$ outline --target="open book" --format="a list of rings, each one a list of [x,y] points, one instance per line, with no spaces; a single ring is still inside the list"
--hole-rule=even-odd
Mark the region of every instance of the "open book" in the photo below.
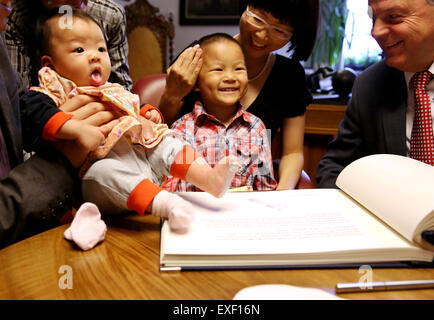
[[[434,258],[434,246],[422,237],[422,232],[434,229],[434,167],[405,157],[390,155],[374,155],[357,160],[345,168],[338,177],[337,184],[340,189],[317,189],[236,193],[227,193],[223,198],[217,199],[206,193],[178,193],[194,205],[196,212],[195,219],[189,232],[185,234],[177,234],[170,231],[167,221],[163,223],[161,234],[160,264],[162,271],[166,268],[203,268],[284,268],[288,267],[353,265],[415,261],[431,263]]]

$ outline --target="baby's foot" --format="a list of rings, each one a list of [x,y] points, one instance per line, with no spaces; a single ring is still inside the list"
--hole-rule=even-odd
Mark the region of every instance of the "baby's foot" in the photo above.
[[[156,195],[153,200],[152,205],[152,214],[156,216],[168,219],[169,225],[171,230],[178,233],[183,233],[187,232],[192,221],[194,217],[194,213],[192,205],[188,202],[175,194],[163,190]]]
[[[236,157],[232,155],[225,157],[218,162],[212,170],[212,176],[209,180],[210,184],[210,188],[208,192],[218,198],[222,197],[226,192],[230,186],[232,181],[235,174],[241,167],[241,161]]]

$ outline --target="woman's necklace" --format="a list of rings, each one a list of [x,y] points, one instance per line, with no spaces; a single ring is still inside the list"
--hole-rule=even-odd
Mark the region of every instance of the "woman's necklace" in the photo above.
[[[250,79],[248,79],[248,82],[252,82],[260,78],[264,73],[266,71],[271,59],[272,54],[268,54],[268,56],[266,62],[260,72],[254,77]]]

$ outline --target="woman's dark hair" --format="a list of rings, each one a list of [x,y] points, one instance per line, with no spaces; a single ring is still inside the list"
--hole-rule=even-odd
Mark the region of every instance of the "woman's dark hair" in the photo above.
[[[320,7],[319,0],[282,0],[278,1],[268,0],[241,0],[241,7],[243,11],[248,6],[249,6],[259,10],[263,10],[269,13],[282,22],[283,24],[288,24],[295,29],[290,44],[289,51],[294,50],[292,58],[296,60],[307,60],[312,53],[316,40],[319,21],[319,17]]]

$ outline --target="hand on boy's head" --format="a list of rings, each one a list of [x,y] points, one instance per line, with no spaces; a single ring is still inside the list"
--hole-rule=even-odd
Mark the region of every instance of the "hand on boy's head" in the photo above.
[[[60,105],[60,109],[65,112],[73,115],[73,119],[82,120],[91,125],[97,126],[101,126],[107,124],[115,118],[115,115],[110,107],[98,101],[96,97],[91,96],[81,94],[83,95],[77,95],[70,99],[61,106]]]
[[[186,49],[168,69],[166,80],[166,91],[167,95],[181,99],[187,95],[193,88],[196,83],[202,64],[201,53],[202,55],[202,49],[197,45]]]

